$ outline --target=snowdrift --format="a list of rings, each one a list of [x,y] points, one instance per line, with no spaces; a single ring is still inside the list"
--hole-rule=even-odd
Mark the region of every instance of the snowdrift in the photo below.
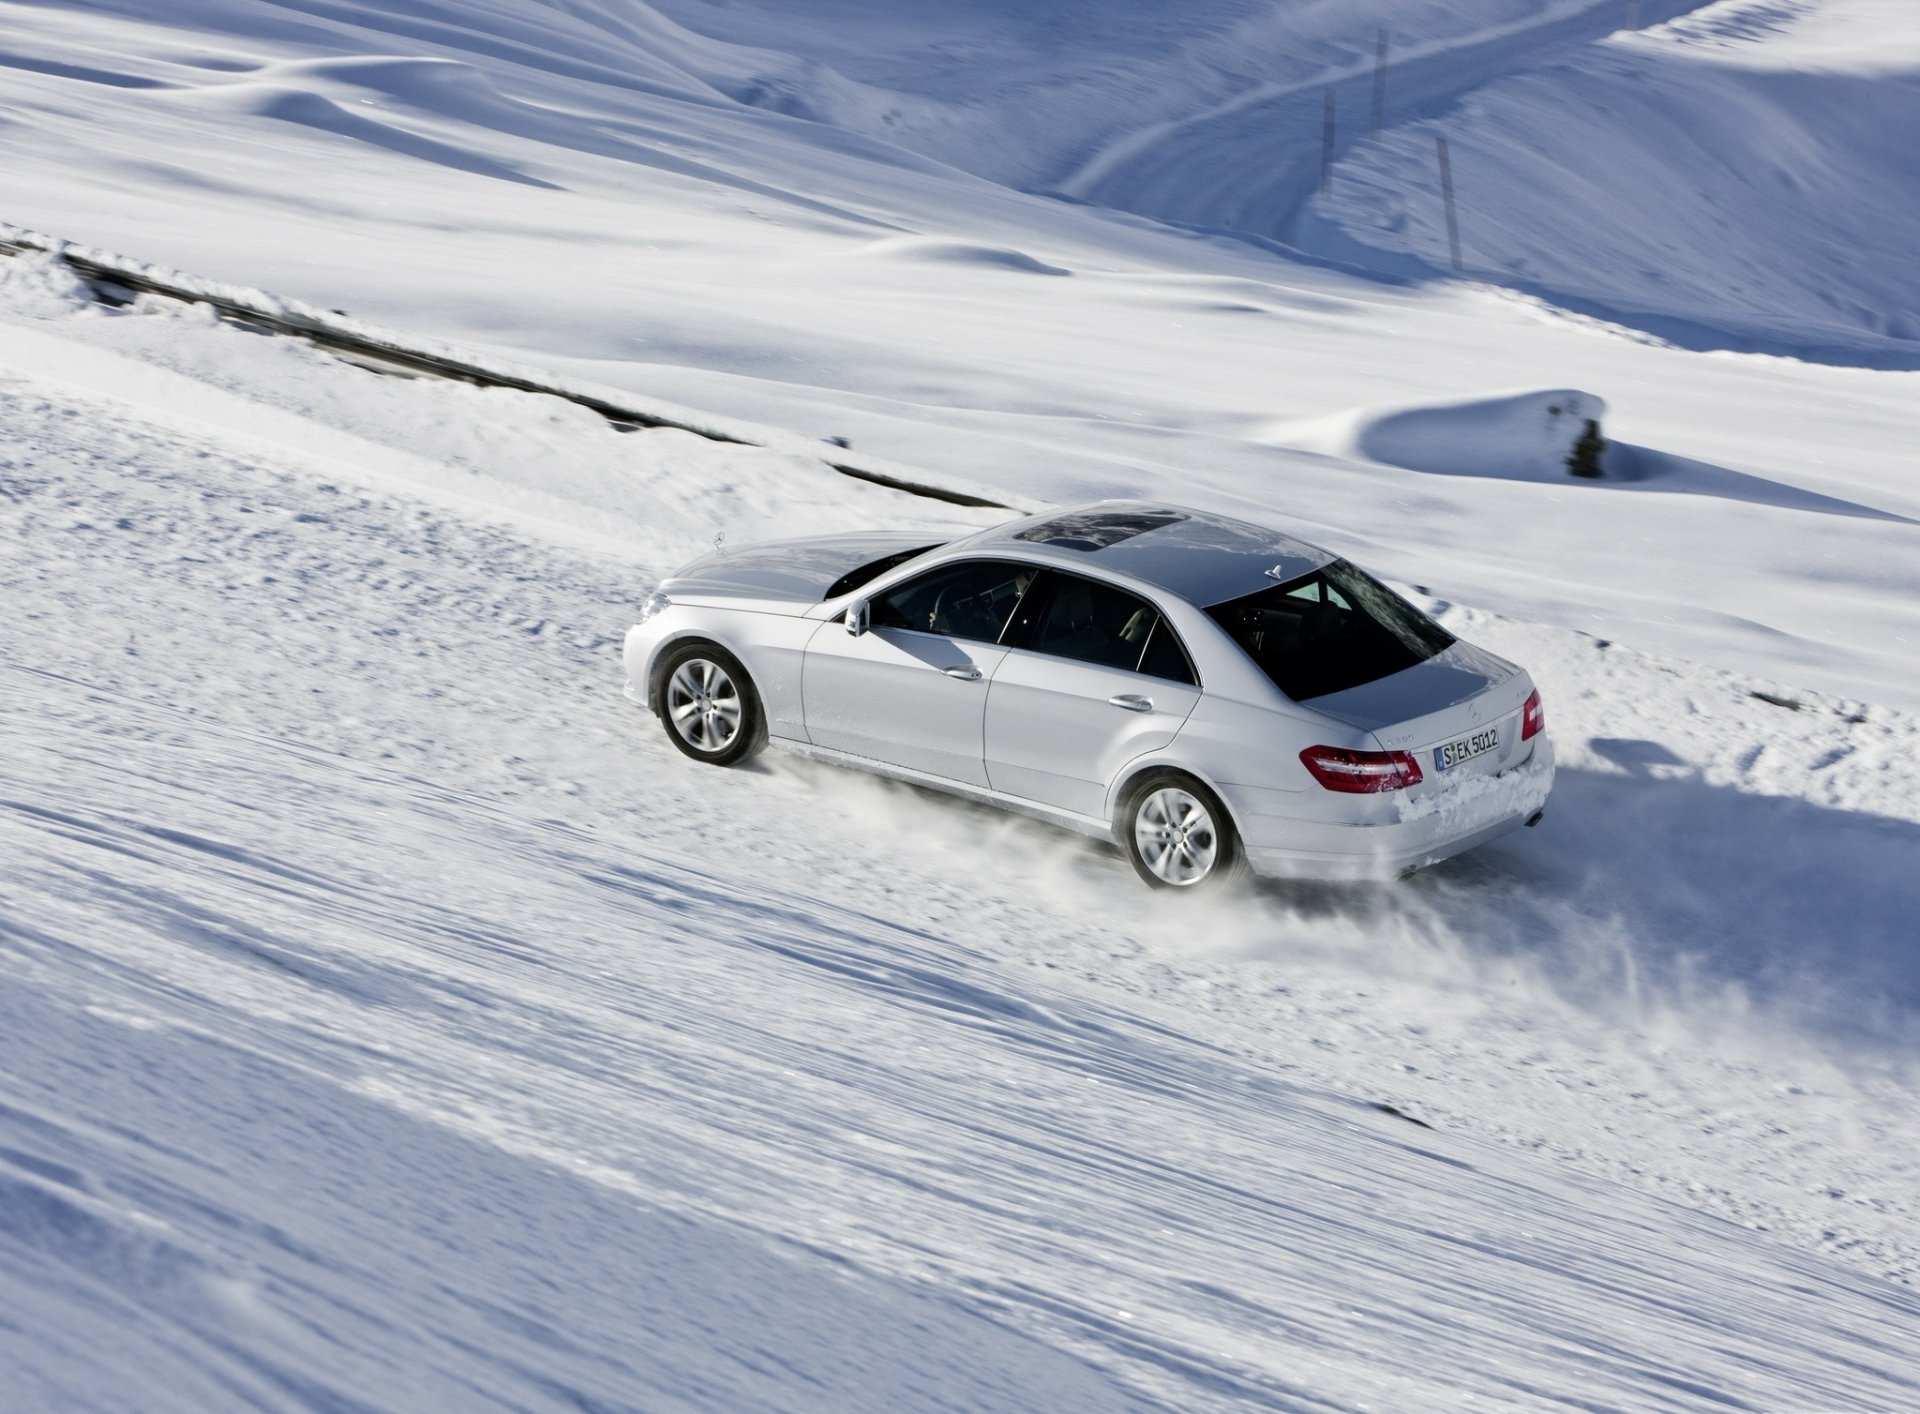
[[[858,249],[855,255],[866,259],[907,264],[948,265],[969,269],[1055,276],[1071,276],[1071,270],[1042,260],[1026,252],[1004,247],[988,246],[972,242],[931,237],[902,236],[882,239]]]
[[[1914,528],[1920,521],[1685,456],[1608,437],[1605,432],[1606,403],[1596,395],[1571,389],[1528,391],[1423,404],[1353,409],[1321,418],[1261,423],[1252,434],[1265,444],[1351,463],[1370,463],[1429,474],[1556,486],[1572,485],[1695,497]]]
[[[1357,409],[1314,421],[1274,424],[1263,432],[1265,441],[1331,456],[1373,461],[1429,473],[1554,482],[1565,481],[1581,441],[1599,433],[1606,403],[1595,395],[1574,390],[1540,390],[1449,402],[1381,409]]]

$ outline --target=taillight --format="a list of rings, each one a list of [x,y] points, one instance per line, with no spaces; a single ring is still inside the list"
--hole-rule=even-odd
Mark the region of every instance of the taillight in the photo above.
[[[1544,729],[1544,712],[1539,691],[1535,689],[1524,704],[1521,727],[1521,740],[1526,741],[1541,733]]]
[[[1316,745],[1301,752],[1300,759],[1319,784],[1330,790],[1343,793],[1381,793],[1410,787],[1421,783],[1422,772],[1416,759],[1407,752],[1359,751]]]

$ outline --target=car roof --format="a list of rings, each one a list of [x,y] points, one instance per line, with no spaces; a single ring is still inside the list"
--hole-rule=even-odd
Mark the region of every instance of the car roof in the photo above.
[[[1245,521],[1161,502],[1108,501],[1059,509],[985,530],[957,545],[971,552],[1017,552],[1036,556],[1063,568],[1116,573],[1171,592],[1199,606],[1213,605],[1310,572],[1336,558],[1330,552],[1274,530]]]

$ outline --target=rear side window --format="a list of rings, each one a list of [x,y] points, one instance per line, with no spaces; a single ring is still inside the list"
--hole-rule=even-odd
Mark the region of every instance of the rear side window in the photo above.
[[[870,601],[871,627],[914,630],[997,644],[1013,612],[1038,572],[1035,567],[1005,561],[965,561],[935,569],[903,583]]]
[[[1113,586],[1067,574],[1050,574],[1049,586],[1025,645],[1033,651],[1190,684],[1196,679],[1176,635],[1147,600]]]
[[[1345,561],[1335,561],[1300,578],[1209,608],[1208,612],[1291,700],[1304,701],[1372,682],[1432,658],[1456,641],[1444,629],[1372,578]]]
[[[1177,635],[1163,617],[1157,622],[1138,670],[1143,674],[1189,685],[1198,685],[1197,675]]]

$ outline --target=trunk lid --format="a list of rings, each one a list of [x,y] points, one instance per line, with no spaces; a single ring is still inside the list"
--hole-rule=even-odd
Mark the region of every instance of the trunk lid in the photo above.
[[[1418,761],[1424,780],[1409,793],[1416,797],[1465,779],[1494,774],[1525,758],[1532,744],[1520,741],[1520,713],[1533,687],[1530,678],[1520,668],[1484,650],[1458,641],[1435,657],[1374,682],[1314,699],[1302,705],[1373,734],[1381,750],[1408,752]],[[1475,742],[1491,729],[1497,733],[1498,743],[1450,766],[1440,767],[1436,752],[1451,742]]]

